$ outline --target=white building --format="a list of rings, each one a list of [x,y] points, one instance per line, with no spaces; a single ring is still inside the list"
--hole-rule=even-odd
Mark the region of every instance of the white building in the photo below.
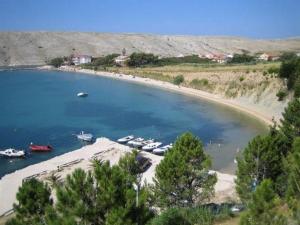
[[[258,58],[259,60],[268,61],[270,56],[268,54],[265,53],[261,54]]]
[[[119,55],[121,56],[116,57],[114,60],[117,65],[122,66],[126,66],[126,62],[129,60],[129,56],[123,55]]]
[[[91,63],[92,57],[87,55],[74,55],[72,58],[72,62],[76,65],[84,64],[88,63]]]

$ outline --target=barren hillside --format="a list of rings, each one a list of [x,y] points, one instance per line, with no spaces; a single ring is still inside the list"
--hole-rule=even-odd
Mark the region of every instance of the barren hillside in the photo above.
[[[149,52],[163,56],[176,56],[180,54],[194,54],[217,53],[237,53],[245,50],[253,53],[265,51],[271,52],[286,51],[300,51],[300,38],[279,40],[258,40],[235,37],[218,37],[196,36],[182,36],[139,34],[122,34],[100,33],[66,32],[0,32],[0,66],[29,65],[43,65],[47,59],[59,56],[66,56],[72,53],[87,54],[95,56],[99,56],[114,53],[120,53],[123,48],[126,48],[127,53],[142,51]]]

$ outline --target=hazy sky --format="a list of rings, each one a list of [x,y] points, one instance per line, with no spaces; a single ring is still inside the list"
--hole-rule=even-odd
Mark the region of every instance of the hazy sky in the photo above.
[[[218,35],[243,36],[257,38],[279,38],[300,36],[300,0],[71,0],[0,0],[0,31],[76,31],[142,33],[171,34],[214,35]]]

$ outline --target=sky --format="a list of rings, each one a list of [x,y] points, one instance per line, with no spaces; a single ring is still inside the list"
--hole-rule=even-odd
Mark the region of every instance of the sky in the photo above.
[[[0,31],[72,31],[95,32],[130,33],[173,34],[180,35],[239,36],[262,39],[296,37],[300,37],[300,0],[71,0],[0,0]]]

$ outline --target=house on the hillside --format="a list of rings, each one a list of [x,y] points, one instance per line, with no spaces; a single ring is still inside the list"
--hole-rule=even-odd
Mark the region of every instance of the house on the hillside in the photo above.
[[[227,59],[226,55],[222,54],[214,54],[212,60],[212,61],[217,62],[221,64],[225,63],[227,60]]]
[[[259,55],[258,59],[264,61],[268,61],[270,57],[270,55],[266,53],[261,53],[263,54]]]
[[[93,56],[85,55],[81,55],[77,54],[79,55],[73,55],[72,58],[72,63],[73,61],[74,65],[78,65],[82,64],[91,63],[92,57]]]
[[[114,59],[116,65],[121,66],[126,66],[127,61],[129,60],[129,56],[123,55],[121,55],[117,57]]]
[[[182,54],[179,54],[175,57],[180,58],[186,57]]]

